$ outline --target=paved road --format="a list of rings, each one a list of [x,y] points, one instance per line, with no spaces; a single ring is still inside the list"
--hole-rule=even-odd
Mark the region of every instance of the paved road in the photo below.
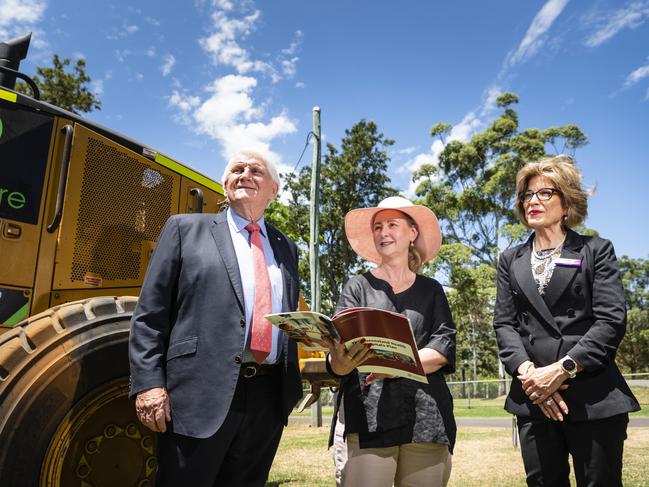
[[[504,428],[511,428],[512,424],[512,418],[456,418],[458,428],[467,427],[481,427]],[[631,416],[629,427],[649,427],[649,417],[643,417]],[[288,419],[292,422],[310,423],[311,418],[307,417],[292,417]],[[329,425],[331,421],[331,417],[323,417],[323,425]]]
[[[512,424],[512,418],[455,418],[459,428],[466,427],[486,427],[507,428],[511,428]],[[641,417],[631,416],[629,426],[632,427],[649,427],[649,417]]]

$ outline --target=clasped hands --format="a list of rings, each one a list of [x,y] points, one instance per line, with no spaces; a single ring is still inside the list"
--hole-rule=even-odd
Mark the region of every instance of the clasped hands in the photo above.
[[[563,382],[569,377],[558,362],[544,367],[536,367],[533,363],[528,362],[529,365],[518,376],[524,391],[534,404],[538,405],[544,415],[550,419],[557,421],[563,421],[563,416],[569,412],[568,406],[558,391],[567,389],[568,385]]]
[[[358,341],[348,349],[346,347],[342,341],[335,341],[328,338],[324,338],[329,350],[329,358],[331,368],[336,375],[344,376],[350,373],[357,367],[363,364],[371,355],[372,346],[366,342],[364,338]],[[395,377],[391,375],[374,373],[370,373],[365,380],[366,386],[377,380]]]
[[[166,422],[171,421],[170,402],[166,389],[162,387],[156,387],[141,392],[137,394],[135,404],[137,416],[140,421],[148,428],[156,432],[166,432]]]

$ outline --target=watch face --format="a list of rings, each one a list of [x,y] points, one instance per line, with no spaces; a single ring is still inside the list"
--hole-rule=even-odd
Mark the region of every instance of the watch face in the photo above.
[[[576,365],[574,361],[570,359],[567,359],[563,361],[562,366],[563,366],[565,370],[570,372],[574,370],[576,367]]]

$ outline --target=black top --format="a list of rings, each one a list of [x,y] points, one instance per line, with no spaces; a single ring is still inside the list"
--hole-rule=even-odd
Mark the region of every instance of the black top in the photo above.
[[[409,318],[418,348],[432,348],[445,355],[449,363],[437,372],[428,375],[428,384],[402,378],[379,380],[366,387],[365,382],[366,374],[355,371],[342,378],[341,385],[332,423],[331,445],[340,402],[344,396],[345,434],[358,433],[361,448],[387,447],[407,443],[428,442],[448,445],[451,453],[455,442],[456,427],[453,415],[452,397],[442,374],[455,371],[455,341],[456,331],[443,287],[434,279],[418,275],[411,287],[401,293],[395,294],[389,284],[368,272],[351,278],[344,287],[338,305],[338,310],[361,306],[377,308],[400,313]]]
[[[561,253],[562,261],[557,262],[544,294],[540,295],[530,267],[534,233],[526,243],[503,252],[499,258],[494,322],[500,357],[508,373],[513,376],[511,387],[505,405],[506,410],[519,416],[545,418],[538,406],[532,404],[517,377],[517,368],[528,359],[538,366],[547,366],[568,355],[583,368],[574,378],[566,381],[570,388],[560,392],[570,409],[566,421],[597,420],[640,409],[639,405],[621,374],[615,362],[617,349],[625,333],[626,323],[625,297],[614,249],[610,241],[601,238],[584,236],[568,229]]]

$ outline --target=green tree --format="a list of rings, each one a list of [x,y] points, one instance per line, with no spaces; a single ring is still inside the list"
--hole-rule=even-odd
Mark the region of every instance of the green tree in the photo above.
[[[499,249],[508,247],[522,238],[527,232],[518,222],[513,211],[516,173],[526,163],[547,155],[546,146],[558,147],[573,154],[577,148],[587,144],[587,138],[578,127],[571,125],[551,127],[544,130],[533,128],[520,131],[518,114],[511,106],[519,101],[514,93],[504,93],[497,98],[497,104],[504,112],[482,132],[475,134],[466,142],[445,140],[453,127],[449,124],[439,123],[432,126],[431,135],[440,139],[444,145],[437,165],[425,165],[413,175],[413,179],[420,181],[416,193],[421,199],[422,204],[429,206],[443,223],[446,243],[462,243],[470,249],[476,262],[496,266]]]
[[[320,196],[320,238],[319,243],[321,282],[321,305],[324,313],[331,313],[336,305],[342,286],[350,274],[363,269],[363,264],[350,247],[344,234],[344,216],[351,209],[362,207],[375,206],[385,197],[396,194],[396,190],[389,186],[390,180],[387,174],[388,154],[386,149],[395,143],[381,133],[374,122],[363,119],[346,131],[339,150],[331,144],[327,144],[327,151],[321,167]],[[311,166],[304,166],[298,174],[288,174],[284,180],[284,191],[291,193],[287,205],[277,202],[273,203],[269,215],[269,220],[281,228],[303,248],[300,263],[300,272],[305,298],[310,300],[308,253]]]
[[[627,327],[626,334],[619,347],[617,358],[623,369],[629,372],[649,372],[649,260],[643,259],[634,259],[623,255],[619,260],[620,269],[627,302]]]
[[[54,53],[51,67],[37,67],[33,80],[40,90],[41,99],[59,107],[70,111],[74,113],[89,112],[95,109],[101,109],[101,103],[88,88],[91,79],[86,72],[86,63],[84,59],[78,59],[70,72],[66,68],[72,64],[69,58],[61,60],[58,55]],[[32,94],[31,88],[26,83],[19,81],[16,86],[16,91],[30,95]]]
[[[543,129],[520,129],[518,113],[511,107],[520,100],[514,93],[504,93],[497,98],[497,106],[503,111],[484,131],[474,134],[468,141],[448,140],[453,125],[438,122],[431,129],[431,135],[440,139],[444,147],[439,156],[438,164],[423,165],[413,176],[413,180],[420,181],[416,191],[420,203],[428,206],[437,214],[443,229],[444,243],[436,268],[442,271],[445,278],[454,317],[458,327],[458,344],[462,354],[462,347],[469,347],[468,352],[472,356],[474,348],[478,357],[478,374],[493,374],[497,354],[496,345],[491,328],[494,294],[495,271],[500,250],[519,242],[529,234],[528,230],[518,222],[514,210],[516,173],[526,163],[549,155],[545,148],[559,149],[573,155],[576,149],[587,144],[587,138],[575,124]]]
[[[495,295],[496,270],[488,264],[474,264],[469,247],[462,244],[444,244],[438,257],[429,268],[430,273],[444,275],[453,286],[446,289],[448,298],[453,314],[454,321],[458,330],[457,340],[457,370],[465,369],[469,376],[494,377],[498,372],[498,361],[494,351],[496,347],[495,334],[491,325]]]

